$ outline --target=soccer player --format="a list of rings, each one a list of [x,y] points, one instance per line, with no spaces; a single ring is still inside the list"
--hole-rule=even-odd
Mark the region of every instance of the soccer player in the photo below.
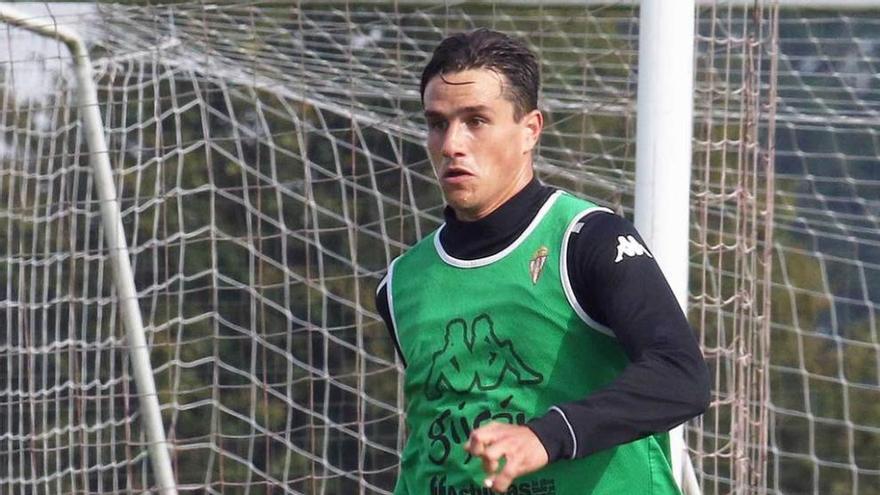
[[[421,92],[428,129],[427,149],[447,204],[444,224],[392,263],[377,292],[377,303],[405,368],[406,419],[409,431],[395,494],[457,495],[498,492],[550,495],[678,493],[670,467],[667,430],[705,411],[709,396],[708,371],[691,330],[651,252],[630,223],[608,210],[538,182],[533,174],[533,151],[543,128],[543,116],[538,109],[539,69],[535,55],[519,42],[501,33],[483,29],[448,37],[439,44],[421,76]]]

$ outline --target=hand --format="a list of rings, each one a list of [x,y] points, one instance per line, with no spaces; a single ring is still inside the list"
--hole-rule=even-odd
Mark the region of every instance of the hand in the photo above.
[[[481,459],[483,468],[487,475],[485,482],[485,486],[498,493],[506,492],[513,480],[517,477],[531,473],[543,467],[548,464],[548,456],[544,446],[532,430],[527,427],[502,423],[490,423],[473,431],[464,447],[470,454]],[[504,468],[499,472],[500,459],[505,458]]]

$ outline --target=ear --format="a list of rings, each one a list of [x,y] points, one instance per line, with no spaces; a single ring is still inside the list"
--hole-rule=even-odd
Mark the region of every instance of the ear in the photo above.
[[[537,108],[522,117],[521,124],[522,122],[524,136],[522,153],[526,154],[532,151],[539,141],[543,127],[544,119],[542,113]]]

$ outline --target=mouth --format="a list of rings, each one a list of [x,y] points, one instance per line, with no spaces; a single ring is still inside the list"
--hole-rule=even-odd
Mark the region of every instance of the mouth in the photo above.
[[[474,174],[464,168],[458,167],[453,167],[446,170],[443,175],[443,180],[449,182],[456,182],[464,180],[474,176]]]

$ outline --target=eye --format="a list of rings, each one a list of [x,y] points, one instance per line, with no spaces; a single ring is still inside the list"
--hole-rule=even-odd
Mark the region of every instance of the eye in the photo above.
[[[470,127],[480,127],[488,123],[488,122],[485,118],[481,117],[472,117],[467,121],[467,125]]]

